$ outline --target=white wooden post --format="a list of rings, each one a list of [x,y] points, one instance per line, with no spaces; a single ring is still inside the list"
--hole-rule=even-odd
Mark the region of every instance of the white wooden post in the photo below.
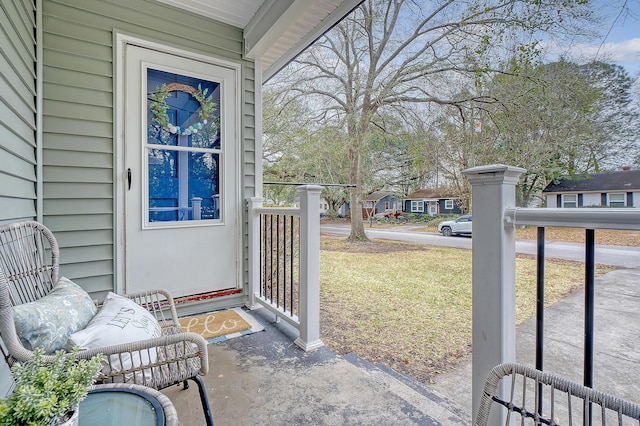
[[[252,197],[247,200],[248,208],[248,221],[249,225],[248,234],[248,248],[249,252],[248,259],[249,274],[248,283],[248,301],[246,305],[250,310],[258,307],[255,301],[256,285],[260,286],[260,237],[260,215],[255,213],[255,209],[262,207],[263,202],[263,198],[257,197]]]
[[[202,201],[203,199],[199,197],[194,197],[191,199],[192,205],[192,214],[193,220],[201,220],[202,205]]]
[[[462,172],[467,178],[472,187],[473,237],[472,247],[473,283],[472,295],[473,299],[472,318],[473,323],[472,354],[472,405],[474,421],[476,417],[486,377],[491,368],[503,362],[515,362],[516,348],[515,335],[515,228],[505,227],[504,214],[506,208],[515,207],[515,186],[525,169],[498,164],[471,168]],[[504,420],[493,416],[488,424],[504,424]]]
[[[320,282],[319,278],[320,270],[319,266],[320,254],[320,214],[319,207],[320,197],[323,187],[316,185],[305,185],[297,188],[300,200],[300,315],[300,334],[294,343],[306,351],[315,349],[324,345],[320,338]]]

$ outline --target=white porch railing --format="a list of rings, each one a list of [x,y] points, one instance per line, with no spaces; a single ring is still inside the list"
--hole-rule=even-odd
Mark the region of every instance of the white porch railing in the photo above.
[[[491,165],[472,168],[464,171],[472,187],[473,213],[473,302],[472,405],[475,420],[485,380],[490,369],[503,362],[516,362],[515,297],[515,225],[531,225],[541,227],[570,227],[587,229],[587,241],[591,235],[591,247],[586,244],[586,259],[593,258],[593,231],[588,230],[604,229],[640,230],[640,209],[566,208],[547,209],[515,208],[515,187],[524,169],[503,165]],[[489,424],[504,424],[504,419],[490,419]]]
[[[320,246],[320,197],[323,187],[315,185],[304,185],[297,188],[300,200],[300,208],[285,208],[263,207],[261,198],[253,198],[249,200],[249,227],[250,307],[260,305],[298,329],[299,336],[294,343],[306,351],[323,346],[320,336],[320,284],[319,280]]]

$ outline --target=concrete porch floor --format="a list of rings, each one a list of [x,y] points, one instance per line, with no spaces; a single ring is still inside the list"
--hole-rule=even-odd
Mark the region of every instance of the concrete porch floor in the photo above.
[[[210,371],[205,379],[216,425],[267,425],[272,426],[287,425],[471,425],[471,359],[462,362],[455,370],[436,376],[434,384],[427,386],[382,366],[371,364],[354,355],[338,356],[325,347],[307,354],[293,344],[298,332],[284,322],[275,323],[274,316],[262,309],[249,312],[265,326],[265,331],[209,346]],[[618,269],[595,279],[596,310],[595,315],[594,388],[640,405],[640,386],[636,373],[640,368],[640,313],[637,305],[640,295],[640,269]],[[584,289],[580,289],[545,310],[545,370],[578,383],[582,382]],[[175,387],[163,391],[175,405],[181,425],[196,426],[205,424],[196,385],[187,390]],[[517,327],[517,362],[534,364],[535,340],[535,317]]]
[[[470,425],[470,417],[458,406],[436,392],[405,376],[400,375],[385,367],[375,366],[354,355],[338,356],[325,347],[306,353],[293,344],[297,332],[285,322],[276,323],[273,315],[261,308],[250,312],[266,327],[264,331],[209,346],[210,369],[205,381],[216,426],[239,425]],[[205,424],[196,384],[184,391],[180,385],[163,391],[175,405],[181,425],[196,426]]]

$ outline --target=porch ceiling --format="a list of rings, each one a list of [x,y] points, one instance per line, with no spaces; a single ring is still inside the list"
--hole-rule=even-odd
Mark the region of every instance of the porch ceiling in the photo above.
[[[185,9],[244,30],[244,55],[261,63],[263,82],[271,77],[319,37],[353,10],[362,0],[194,0],[156,0],[162,3]]]

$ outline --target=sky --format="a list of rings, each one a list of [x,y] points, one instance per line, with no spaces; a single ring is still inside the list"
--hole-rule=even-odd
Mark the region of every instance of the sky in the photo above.
[[[581,58],[598,59],[624,66],[632,77],[640,77],[640,0],[595,0],[596,8],[605,18],[601,31],[601,35],[598,39],[588,43],[577,44],[570,49],[572,55],[578,62]]]

